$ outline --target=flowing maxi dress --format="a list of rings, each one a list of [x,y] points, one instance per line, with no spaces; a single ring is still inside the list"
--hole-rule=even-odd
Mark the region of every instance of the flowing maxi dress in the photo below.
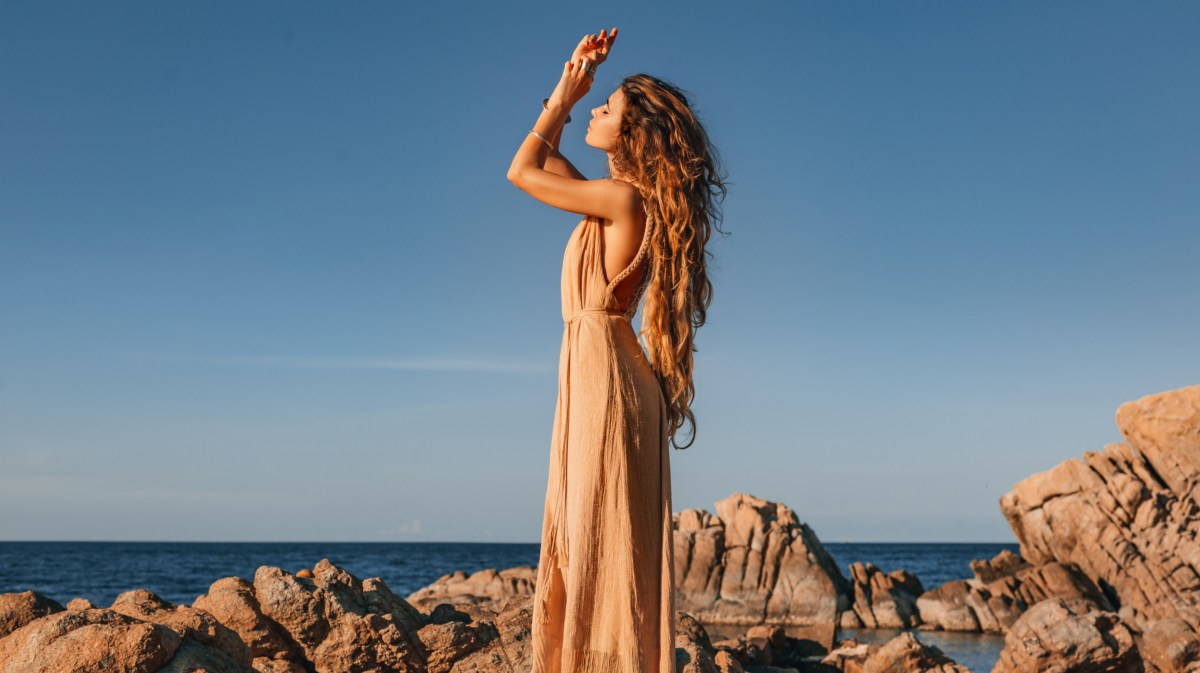
[[[671,493],[666,405],[659,383],[631,321],[650,277],[649,268],[627,306],[620,306],[612,290],[648,258],[653,221],[648,217],[640,248],[630,265],[610,281],[605,278],[602,221],[589,214],[577,225],[566,245],[560,280],[564,331],[561,347],[549,471],[531,631],[532,673],[675,673],[674,572]]]

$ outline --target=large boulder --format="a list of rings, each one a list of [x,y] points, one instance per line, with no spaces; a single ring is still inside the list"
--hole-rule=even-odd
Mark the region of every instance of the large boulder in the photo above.
[[[938,648],[924,644],[910,632],[904,632],[884,642],[867,644],[861,644],[856,641],[845,642],[822,659],[822,664],[842,673],[972,673],[968,669],[951,660]]]
[[[1093,610],[1088,602],[1071,602],[1060,599],[1049,599],[1033,606],[1014,623],[1005,637],[1005,644],[993,673],[1142,673],[1145,669],[1131,630],[1115,613]]]
[[[185,606],[176,606],[162,599],[152,592],[144,589],[139,589],[121,593],[111,606],[110,610],[147,622],[160,624],[173,630],[182,638],[187,638],[205,647],[197,648],[188,646],[195,656],[207,661],[221,661],[224,668],[246,669],[250,667],[251,661],[250,651],[237,633],[219,622],[214,616],[201,609]],[[224,654],[224,658],[209,652],[210,648]]]
[[[673,516],[678,607],[705,623],[752,625],[762,623],[801,625],[836,623],[839,613],[851,608],[849,585],[810,527],[800,521],[792,509],[745,493],[736,493],[716,503],[717,517],[701,510],[685,510]]]
[[[0,639],[0,671],[27,673],[98,673],[102,671],[118,671],[122,673],[155,673],[166,667],[180,648],[182,639],[175,631],[163,625],[150,623],[106,609],[89,609],[77,611],[61,611],[36,619]]]
[[[257,659],[298,661],[303,660],[303,652],[282,627],[263,614],[253,584],[240,577],[228,577],[216,581],[210,587],[208,593],[197,598],[192,607],[209,613],[221,623],[236,633],[255,659],[257,667],[261,666]]]
[[[922,622],[916,602],[924,592],[921,582],[916,576],[904,570],[896,570],[886,574],[871,563],[852,563],[850,570],[854,599],[852,610],[843,612],[840,618],[840,627],[845,628],[909,628],[919,626]]]
[[[33,591],[0,594],[0,639],[21,627],[41,617],[65,610],[62,605],[50,598]]]
[[[503,570],[488,569],[480,570],[469,575],[461,570],[443,575],[431,584],[424,587],[406,597],[407,602],[420,610],[428,610],[441,603],[456,604],[477,604],[488,605],[496,610],[503,610],[510,599],[533,595],[536,582],[536,568],[527,564]]]
[[[1188,634],[1173,630],[1184,641],[1195,639],[1200,627],[1200,501],[1200,385],[1148,396],[1120,406],[1115,419],[1127,442],[1107,445],[1102,452],[1089,452],[1022,481],[1000,499],[1000,506],[1021,545],[1021,555],[1034,566],[1057,563],[1073,565],[1092,580],[1135,633],[1164,620],[1175,620],[1187,626]]]

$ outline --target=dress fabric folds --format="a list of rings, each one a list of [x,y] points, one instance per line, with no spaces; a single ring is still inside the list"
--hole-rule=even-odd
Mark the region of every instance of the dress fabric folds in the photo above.
[[[605,278],[602,220],[588,215],[578,224],[568,240],[562,265],[561,290],[564,329],[560,358],[548,480],[531,633],[532,673],[675,673],[674,582],[671,494],[666,404],[656,376],[633,327],[632,319],[649,279],[649,270],[625,307],[619,304],[613,289],[647,260],[653,222],[649,219],[635,260],[611,281]]]

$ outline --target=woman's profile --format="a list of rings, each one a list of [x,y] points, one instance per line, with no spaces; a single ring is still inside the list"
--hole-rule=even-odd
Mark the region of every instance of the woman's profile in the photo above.
[[[607,153],[610,177],[588,181],[556,148],[572,107],[590,90],[595,68],[605,61],[618,32],[615,28],[582,38],[538,118],[514,157],[507,176],[516,186],[546,204],[584,216],[569,237],[562,262],[561,293],[564,327],[531,636],[533,673],[674,673],[674,569],[669,445],[686,449],[695,439],[693,359],[695,331],[704,324],[713,291],[706,270],[706,245],[719,218],[716,195],[727,192],[706,133],[680,89],[645,73],[626,76],[608,98],[592,109],[585,142]],[[631,322],[644,295],[642,329],[636,333]],[[688,443],[681,446],[676,437],[686,422],[692,426]]]

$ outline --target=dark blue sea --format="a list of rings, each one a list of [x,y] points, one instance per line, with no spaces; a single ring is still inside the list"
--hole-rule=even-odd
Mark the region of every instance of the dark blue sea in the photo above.
[[[108,606],[124,591],[143,587],[176,604],[190,604],[220,577],[239,576],[251,581],[258,566],[273,565],[290,572],[312,567],[324,557],[360,578],[381,577],[397,595],[404,597],[457,569],[472,573],[479,570],[537,564],[539,548],[536,543],[348,543],[76,542],[0,542],[0,593],[35,590],[64,604],[76,596],[86,598],[98,606]],[[902,568],[918,576],[927,591],[949,580],[971,578],[970,560],[989,559],[1004,549],[1020,552],[1016,543],[823,543],[848,578],[851,562],[870,562],[886,572]],[[941,648],[947,655],[978,673],[990,671],[1004,642],[1001,637],[914,630],[920,641]],[[856,637],[865,642],[889,638],[900,631],[867,630],[839,632],[839,637]],[[709,629],[717,638],[725,635],[717,625]]]

